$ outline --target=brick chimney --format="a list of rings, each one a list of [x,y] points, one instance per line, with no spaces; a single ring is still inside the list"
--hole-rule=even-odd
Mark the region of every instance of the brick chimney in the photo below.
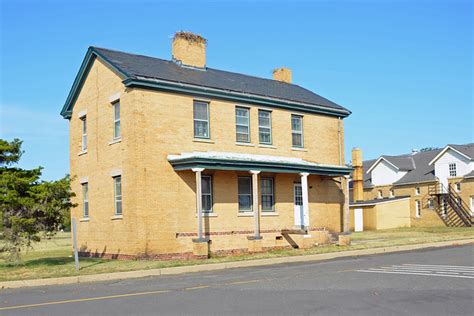
[[[286,68],[276,68],[278,69],[273,70],[273,79],[279,81],[292,84],[291,83],[292,81],[292,73],[290,69]]]
[[[206,46],[207,40],[201,36],[193,33],[189,32],[180,31],[180,32],[175,33],[172,44],[172,57],[174,61],[183,65],[192,67],[201,68],[206,68]]]
[[[364,201],[363,192],[363,170],[362,153],[361,149],[357,148],[352,148],[352,165],[354,169],[352,178],[353,186],[353,201]]]

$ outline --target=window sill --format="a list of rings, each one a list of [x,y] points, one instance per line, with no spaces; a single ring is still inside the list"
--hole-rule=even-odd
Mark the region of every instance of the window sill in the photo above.
[[[212,143],[212,144],[215,142],[209,139],[194,138],[193,141],[194,142],[208,143]]]
[[[120,138],[122,137],[114,139],[107,144],[112,145],[117,143],[120,143],[122,139]]]
[[[111,220],[122,220],[123,219],[123,215],[115,215],[111,217]]]
[[[238,215],[238,217],[253,217],[254,215],[254,213],[252,212],[239,212]]]
[[[294,151],[298,151],[307,152],[307,149],[303,148],[299,148],[293,147],[291,149]]]
[[[236,142],[235,145],[240,146],[256,147],[255,146],[255,144],[249,143]]]
[[[87,216],[87,219],[85,216],[84,218],[80,218],[79,221],[82,222],[89,222],[90,220]]]
[[[218,217],[218,215],[217,214],[213,212],[207,213],[208,212],[203,212],[202,215],[202,217]],[[197,214],[195,215],[196,217],[197,219]]]
[[[80,152],[79,151],[78,156],[81,156],[87,154],[87,150],[84,150]]]
[[[274,212],[267,211],[269,212],[263,212],[262,210],[261,215],[262,217],[269,216],[269,217],[274,216],[279,216],[279,213],[272,211]]]
[[[276,149],[277,147],[273,145],[267,144],[259,144],[258,147],[263,148],[267,148]]]

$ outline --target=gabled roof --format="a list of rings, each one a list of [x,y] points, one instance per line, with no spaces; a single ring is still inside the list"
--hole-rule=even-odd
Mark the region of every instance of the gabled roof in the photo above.
[[[407,171],[412,170],[415,168],[413,160],[410,156],[381,156],[370,166],[366,172],[369,173],[382,161],[386,161],[386,162],[397,170],[400,171]]]
[[[434,163],[445,154],[448,150],[452,150],[469,160],[473,160],[474,159],[474,144],[460,145],[449,144],[443,148],[436,157],[433,158],[429,163],[430,166]],[[469,145],[473,145],[473,146],[469,146]]]
[[[461,153],[472,158],[474,157],[474,143],[460,145],[452,144],[448,145],[443,149],[435,149],[419,152],[412,154],[405,154],[397,156],[388,156],[384,155],[377,159],[367,160],[363,162],[364,188],[368,188],[373,187],[371,176],[369,169],[375,165],[382,157],[401,170],[407,171],[407,173],[399,180],[393,183],[395,185],[401,185],[435,181],[436,179],[434,172],[434,164],[430,164],[435,158],[440,156],[440,154],[448,148],[452,148]],[[466,179],[474,176],[474,171],[464,176]]]
[[[133,54],[96,47],[90,47],[77,75],[72,88],[61,113],[66,118],[70,117],[74,103],[90,68],[95,58],[99,58],[115,71],[123,80],[124,85],[128,87],[137,87],[186,93],[198,96],[213,97],[296,110],[313,113],[321,113],[341,117],[345,117],[351,114],[349,110],[311,91],[294,84],[290,84],[270,79],[267,79],[214,69],[213,68],[199,69],[181,66],[172,61],[146,56]]]

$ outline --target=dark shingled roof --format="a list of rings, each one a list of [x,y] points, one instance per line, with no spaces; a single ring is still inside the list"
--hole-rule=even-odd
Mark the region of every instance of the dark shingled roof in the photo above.
[[[131,78],[138,79],[152,80],[156,79],[218,89],[223,90],[268,97],[313,105],[317,105],[331,109],[343,110],[350,114],[350,111],[341,106],[306,89],[294,84],[290,84],[270,79],[261,78],[209,68],[204,69],[198,69],[180,66],[172,61],[140,55],[133,54],[102,48],[93,47],[91,48],[106,58],[109,62]]]
[[[406,175],[393,184],[398,185],[437,180],[434,173],[434,164],[430,165],[429,164],[444,148],[418,152],[413,154],[407,154],[396,156],[382,156],[403,171],[408,171]],[[371,179],[371,174],[366,172],[378,159],[373,159],[371,160],[367,160],[363,162],[363,166],[364,188],[369,188],[373,186]],[[451,144],[447,145],[474,159],[474,143],[459,145]],[[464,176],[465,177],[470,177],[474,176],[474,171]]]

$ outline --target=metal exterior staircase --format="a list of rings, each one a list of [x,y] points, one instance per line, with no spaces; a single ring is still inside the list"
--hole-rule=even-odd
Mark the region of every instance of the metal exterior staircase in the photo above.
[[[435,207],[438,214],[447,226],[453,226],[457,227],[464,226],[469,227],[474,226],[474,218],[470,211],[469,207],[462,199],[449,183],[447,187],[440,183],[438,183],[429,187],[429,194],[434,200],[436,204]]]

